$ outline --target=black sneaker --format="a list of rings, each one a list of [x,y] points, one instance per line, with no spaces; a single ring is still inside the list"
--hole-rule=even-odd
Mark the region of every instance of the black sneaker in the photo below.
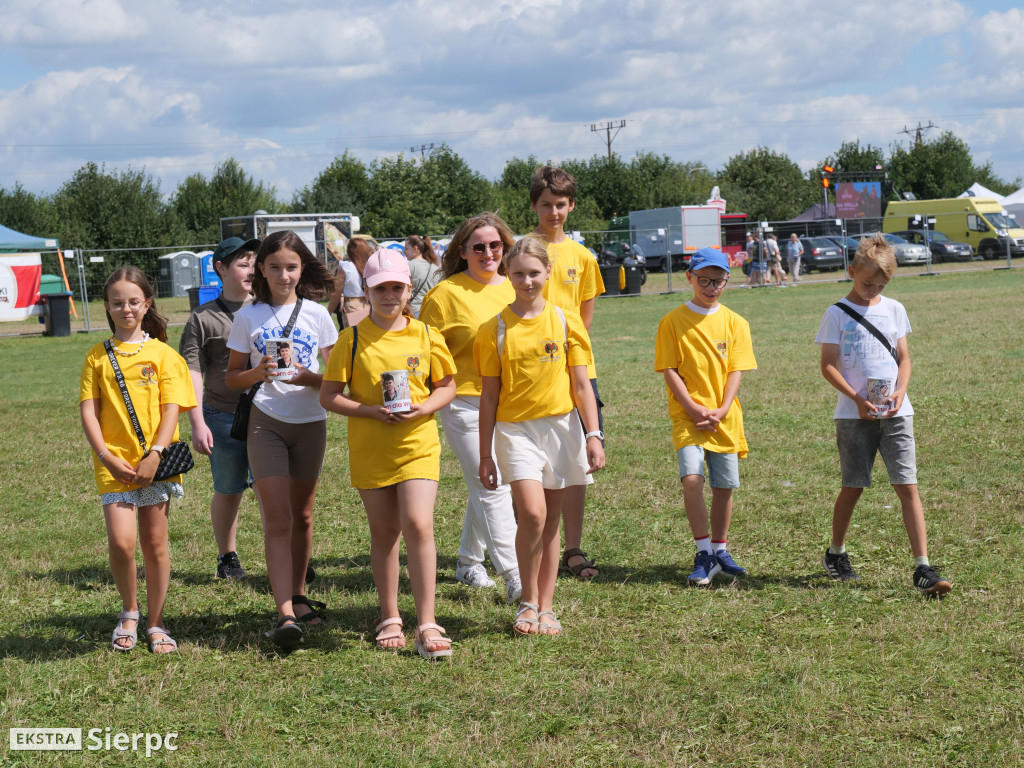
[[[931,566],[921,565],[916,568],[913,577],[914,586],[920,591],[927,594],[936,595],[949,593],[952,588],[951,582],[939,576]]]
[[[222,579],[229,579],[239,581],[243,581],[247,579],[247,574],[240,562],[236,552],[233,551],[217,557],[217,564],[216,577]]]
[[[842,581],[859,580],[859,577],[853,569],[850,563],[849,558],[847,553],[833,554],[826,550],[823,560],[823,565],[828,575],[833,579]]]

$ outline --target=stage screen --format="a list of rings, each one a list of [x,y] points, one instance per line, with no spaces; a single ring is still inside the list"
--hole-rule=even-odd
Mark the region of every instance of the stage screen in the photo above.
[[[874,218],[881,217],[881,182],[839,182],[836,187],[836,218]]]

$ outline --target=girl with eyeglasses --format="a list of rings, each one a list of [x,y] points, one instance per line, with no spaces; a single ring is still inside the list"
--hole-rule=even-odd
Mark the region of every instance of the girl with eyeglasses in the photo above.
[[[466,220],[456,230],[444,255],[442,266],[443,279],[424,297],[420,319],[443,335],[456,364],[457,397],[440,412],[446,438],[461,465],[468,494],[455,574],[457,580],[470,587],[487,588],[495,586],[482,563],[487,553],[495,569],[504,579],[507,599],[512,604],[520,599],[521,587],[515,547],[516,525],[509,486],[500,482],[492,489],[485,488],[479,478],[479,420],[481,381],[473,359],[474,343],[480,326],[494,317],[516,297],[501,265],[503,253],[515,243],[512,232],[502,219],[494,213],[483,213]]]
[[[169,499],[183,497],[180,474],[154,482],[163,449],[178,439],[178,413],[197,406],[186,362],[166,342],[167,321],[155,306],[153,287],[139,267],[128,266],[111,273],[104,287],[104,306],[113,338],[90,348],[81,371],[80,408],[83,429],[94,453],[93,466],[107,533],[109,562],[123,606],[111,639],[113,650],[127,653],[137,645],[139,616],[135,552],[138,537],[145,563],[148,627],[146,631],[150,652],[161,654],[175,651],[178,645],[163,626],[163,611],[170,579],[168,525]],[[116,360],[147,446],[140,444],[110,358]]]

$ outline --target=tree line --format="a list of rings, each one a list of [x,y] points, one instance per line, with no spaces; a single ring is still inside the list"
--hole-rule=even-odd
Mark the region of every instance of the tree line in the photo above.
[[[168,197],[161,193],[159,183],[143,170],[119,170],[86,163],[52,195],[35,195],[17,181],[12,189],[0,188],[0,223],[28,234],[59,238],[63,248],[100,249],[209,246],[219,242],[219,218],[263,211],[274,213],[344,212],[360,216],[363,232],[382,238],[448,233],[463,219],[482,210],[498,210],[516,232],[530,231],[536,223],[528,201],[529,177],[542,160],[534,156],[508,159],[499,178],[487,180],[444,143],[428,156],[378,157],[367,165],[346,150],[289,200],[280,199],[274,187],[254,179],[232,158],[221,163],[208,178],[199,172],[184,179]],[[894,144],[889,151],[856,141],[846,142],[806,174],[786,155],[761,146],[733,156],[715,173],[700,162],[682,162],[651,152],[640,152],[630,158],[598,156],[559,163],[578,179],[578,197],[568,224],[578,231],[606,231],[613,216],[633,210],[704,203],[717,184],[731,211],[746,212],[753,220],[789,220],[822,199],[820,170],[825,164],[845,173],[873,172],[877,165],[886,169],[885,199],[894,199],[906,191],[921,199],[957,196],[976,181],[1002,195],[1021,187],[1021,178],[1008,182],[997,177],[990,162],[976,163],[967,144],[949,131],[930,141],[918,141],[907,147]]]

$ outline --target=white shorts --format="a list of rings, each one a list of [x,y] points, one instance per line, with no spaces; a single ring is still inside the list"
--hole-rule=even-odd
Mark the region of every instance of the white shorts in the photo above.
[[[495,461],[504,482],[510,483],[519,480],[534,480],[540,482],[545,489],[556,490],[578,485],[587,485],[593,482],[592,476],[586,473],[589,468],[583,431],[574,410],[564,415],[544,417],[520,422],[496,422],[494,439]]]

